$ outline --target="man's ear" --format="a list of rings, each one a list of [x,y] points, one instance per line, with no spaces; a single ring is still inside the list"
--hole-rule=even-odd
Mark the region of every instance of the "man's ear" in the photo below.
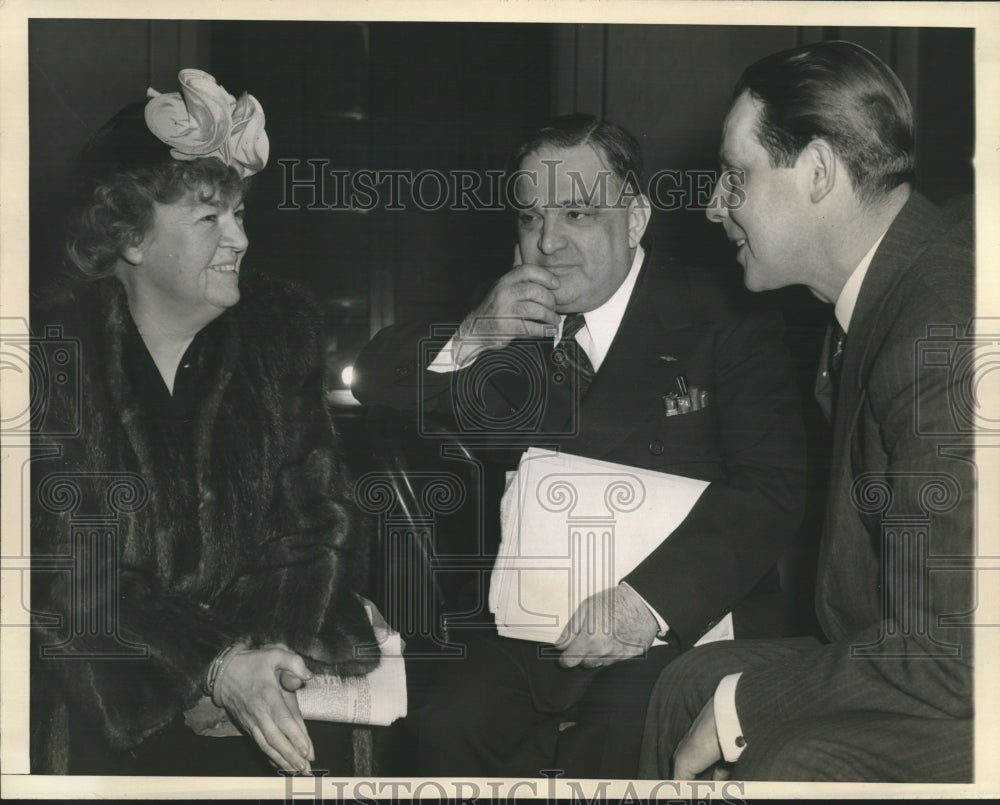
[[[839,163],[833,150],[825,139],[818,138],[811,141],[800,154],[799,160],[807,174],[808,190],[810,200],[814,203],[822,201],[833,189],[837,181],[839,169]]]
[[[639,194],[630,199],[628,211],[629,248],[637,248],[650,220],[651,212],[649,199],[644,194]]]

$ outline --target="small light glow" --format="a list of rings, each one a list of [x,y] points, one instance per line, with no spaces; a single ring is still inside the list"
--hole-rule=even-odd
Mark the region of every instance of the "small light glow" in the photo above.
[[[353,377],[353,366],[348,365],[342,371],[341,375],[341,379],[345,386],[350,387],[352,383]]]

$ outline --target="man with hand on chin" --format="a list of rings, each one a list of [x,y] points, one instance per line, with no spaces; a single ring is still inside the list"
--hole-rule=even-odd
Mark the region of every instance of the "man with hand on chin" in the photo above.
[[[913,120],[905,89],[887,66],[861,47],[845,42],[825,42],[775,54],[747,67],[736,88],[723,133],[722,162],[743,176],[743,204],[710,206],[708,214],[737,246],[746,286],[755,291],[801,283],[834,308],[816,395],[833,415],[832,469],[818,565],[816,608],[827,642],[774,640],[708,646],[690,653],[664,672],[653,694],[643,747],[642,774],[687,779],[703,774],[752,780],[908,782],[968,782],[972,780],[972,581],[974,480],[971,430],[953,419],[952,403],[974,397],[971,371],[947,371],[968,344],[974,307],[974,260],[971,210],[966,202],[939,209],[913,189]]]
[[[428,325],[399,324],[379,332],[357,360],[353,390],[360,401],[439,416],[481,450],[489,471],[513,469],[526,446],[553,447],[567,453],[701,479],[710,483],[684,522],[619,584],[582,602],[554,647],[497,636],[493,627],[450,631],[449,640],[466,644],[466,657],[441,661],[426,698],[417,697],[407,722],[417,739],[417,775],[538,776],[543,769],[561,769],[569,776],[634,777],[648,692],[660,669],[730,614],[736,637],[782,634],[785,617],[774,565],[801,518],[804,453],[797,394],[777,317],[749,306],[745,293],[730,294],[711,277],[674,264],[642,240],[652,212],[642,189],[642,157],[637,140],[616,124],[582,114],[557,119],[530,138],[516,153],[517,264],[501,276],[438,352],[422,359],[420,343]],[[666,400],[685,384],[708,392],[700,409],[668,416]],[[487,500],[488,524],[493,522],[499,501]],[[599,623],[613,624],[607,633],[593,629]]]

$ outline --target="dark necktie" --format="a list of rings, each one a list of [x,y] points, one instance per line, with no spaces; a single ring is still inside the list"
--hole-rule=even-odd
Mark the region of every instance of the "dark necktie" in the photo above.
[[[563,325],[562,336],[553,351],[553,360],[558,364],[562,364],[570,374],[575,374],[577,378],[579,393],[581,397],[585,394],[595,374],[594,368],[585,350],[575,339],[575,334],[587,325],[583,313],[574,313],[566,316]]]
[[[821,356],[820,365],[818,369],[815,390],[815,396],[821,410],[828,421],[832,421],[841,373],[846,336],[836,319],[832,318],[828,326],[824,350],[825,358]]]
[[[831,341],[829,357],[829,364],[828,369],[835,390],[838,387],[847,335],[835,317],[832,326]]]

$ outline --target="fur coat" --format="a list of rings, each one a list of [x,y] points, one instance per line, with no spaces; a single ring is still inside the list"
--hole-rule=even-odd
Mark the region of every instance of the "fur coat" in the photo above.
[[[239,637],[257,644],[281,642],[304,656],[312,669],[362,674],[376,662],[354,649],[375,639],[355,592],[364,589],[368,550],[322,390],[322,320],[309,300],[293,286],[243,277],[241,301],[212,324],[216,360],[189,427],[194,441],[184,473],[164,455],[165,443],[123,369],[123,350],[134,329],[122,286],[114,277],[71,289],[33,314],[33,332],[46,335],[33,374],[32,550],[33,554],[32,771],[67,772],[70,752],[68,726],[74,721],[115,749],[129,749],[165,726],[200,699],[203,674],[218,650]],[[71,360],[55,365],[60,338]]]

